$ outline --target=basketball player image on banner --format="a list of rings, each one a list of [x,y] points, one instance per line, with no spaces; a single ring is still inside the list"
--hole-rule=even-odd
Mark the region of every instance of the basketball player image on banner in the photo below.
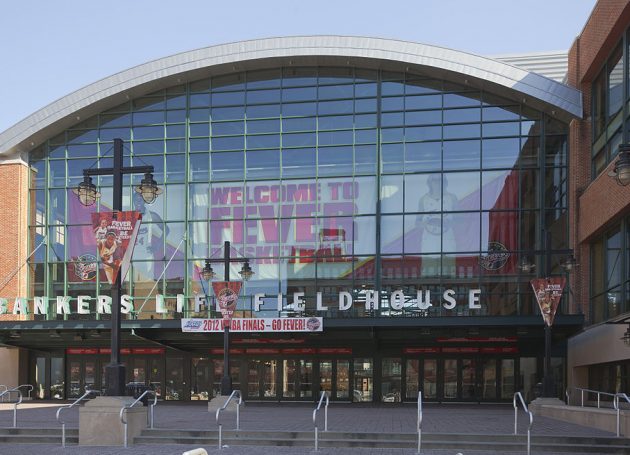
[[[141,215],[133,210],[124,212],[104,212],[92,214],[92,226],[98,254],[104,272],[109,283],[114,284],[120,271],[122,280],[124,280],[131,261],[131,257],[141,221]]]
[[[97,245],[98,251],[107,279],[110,284],[114,283],[116,277],[122,260],[121,248],[119,248],[119,245],[116,232],[112,230],[106,232],[104,239],[97,240]]]
[[[545,324],[551,327],[553,323],[566,281],[565,277],[556,277],[552,278],[543,278],[531,280],[530,283],[534,292]]]

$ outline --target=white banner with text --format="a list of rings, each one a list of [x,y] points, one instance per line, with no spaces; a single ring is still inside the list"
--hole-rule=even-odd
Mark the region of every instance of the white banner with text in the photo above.
[[[182,332],[223,332],[229,321],[231,332],[321,332],[323,329],[323,317],[301,317],[299,318],[234,318],[230,321],[223,319],[211,319],[193,318],[181,319]]]

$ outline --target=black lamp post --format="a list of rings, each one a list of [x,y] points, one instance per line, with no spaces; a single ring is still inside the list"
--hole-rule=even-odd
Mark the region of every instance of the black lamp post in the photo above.
[[[154,202],[156,197],[163,192],[157,185],[152,175],[154,171],[153,166],[139,166],[127,167],[123,166],[123,140],[118,138],[114,140],[113,157],[113,168],[83,169],[84,180],[73,191],[83,205],[92,206],[101,195],[92,181],[91,176],[100,175],[113,175],[113,212],[122,211],[122,202],[123,174],[144,173],[145,177],[135,191],[141,194],[145,202],[149,204]],[[105,376],[106,380],[106,396],[123,396],[125,391],[125,369],[120,360],[121,294],[122,282],[121,273],[118,273],[116,280],[111,289],[112,306],[111,317],[111,359],[110,364],[106,366]]]
[[[551,234],[550,230],[544,229],[544,250],[537,250],[535,253],[545,254],[545,266],[543,271],[545,276],[550,277],[552,269],[552,254],[567,254],[566,259],[560,263],[561,267],[568,273],[570,272],[578,265],[572,250],[566,249],[552,250]],[[542,396],[546,398],[553,398],[555,395],[555,389],[553,376],[551,372],[551,346],[552,342],[551,331],[552,327],[545,323],[545,346],[543,378],[542,385],[543,385]],[[529,262],[524,256],[518,266],[519,269],[525,273],[531,273],[536,268],[535,264]]]
[[[209,258],[205,260],[205,265],[202,271],[202,276],[204,280],[209,281],[215,278],[216,274],[213,270],[211,264],[214,263],[224,263],[224,280],[228,283],[230,280],[229,270],[231,262],[238,263],[243,263],[242,269],[239,273],[244,281],[248,281],[254,274],[249,264],[249,259],[245,258],[231,258],[231,250],[230,241],[224,241],[224,257],[215,259]],[[225,324],[224,331],[224,341],[223,345],[224,354],[223,375],[221,381],[221,396],[229,396],[232,392],[232,381],[229,372],[229,324]]]

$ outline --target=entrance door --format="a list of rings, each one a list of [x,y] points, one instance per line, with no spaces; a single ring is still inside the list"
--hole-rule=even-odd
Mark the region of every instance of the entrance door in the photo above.
[[[479,399],[478,371],[477,368],[478,362],[474,359],[462,358],[464,359],[443,359],[443,393],[442,398],[445,400],[470,401]]]
[[[332,397],[333,386],[333,364],[332,360],[323,360],[319,362],[319,387],[318,400],[322,391],[326,391],[329,397]]]
[[[97,367],[96,360],[88,358],[87,359],[79,358],[69,359],[68,366],[68,371],[67,376],[69,379],[67,394],[67,398],[77,398],[84,394],[86,388],[92,389],[96,389],[101,385],[97,383]]]
[[[277,399],[277,360],[253,360],[251,359],[247,361],[247,398],[256,400],[258,399],[262,400]]]

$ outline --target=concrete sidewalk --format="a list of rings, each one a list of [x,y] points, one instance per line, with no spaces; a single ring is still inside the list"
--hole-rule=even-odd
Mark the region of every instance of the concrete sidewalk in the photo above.
[[[513,434],[514,426],[514,411],[511,405],[443,404],[426,404],[423,413],[423,433]],[[366,405],[330,403],[328,430],[344,432],[389,433],[416,433],[417,410],[415,405]],[[312,412],[315,406],[311,403],[247,403],[241,410],[241,430],[313,431]],[[42,444],[0,444],[0,455],[19,454],[32,455],[45,453],[49,455],[100,454],[153,455],[180,454],[196,447],[184,445],[165,445],[135,446],[128,449],[118,447],[98,448],[70,446],[64,449],[60,445]],[[217,430],[214,413],[208,413],[206,402],[191,403],[159,402],[155,409],[155,429]],[[65,403],[35,403],[18,407],[18,427],[41,428],[61,428],[55,419],[56,410]],[[532,435],[569,436],[596,436],[613,437],[611,433],[535,415]],[[220,451],[215,447],[205,447],[208,453],[229,455],[290,454],[314,454],[313,448],[289,447],[266,447],[234,446]],[[363,455],[414,454],[416,450],[404,449],[367,449],[325,448],[316,453],[324,455],[333,454]],[[12,427],[13,410],[12,405],[4,404],[0,406],[0,427]],[[78,408],[63,412],[68,428],[78,428]],[[235,424],[235,413],[224,413],[222,420],[225,429],[233,429]],[[527,415],[519,409],[519,434],[525,434],[527,427]],[[455,455],[458,451],[432,450],[422,450],[425,455]],[[459,451],[464,455],[484,455],[491,452],[475,451]],[[317,419],[323,429],[323,411]],[[575,451],[571,455],[581,455]]]

